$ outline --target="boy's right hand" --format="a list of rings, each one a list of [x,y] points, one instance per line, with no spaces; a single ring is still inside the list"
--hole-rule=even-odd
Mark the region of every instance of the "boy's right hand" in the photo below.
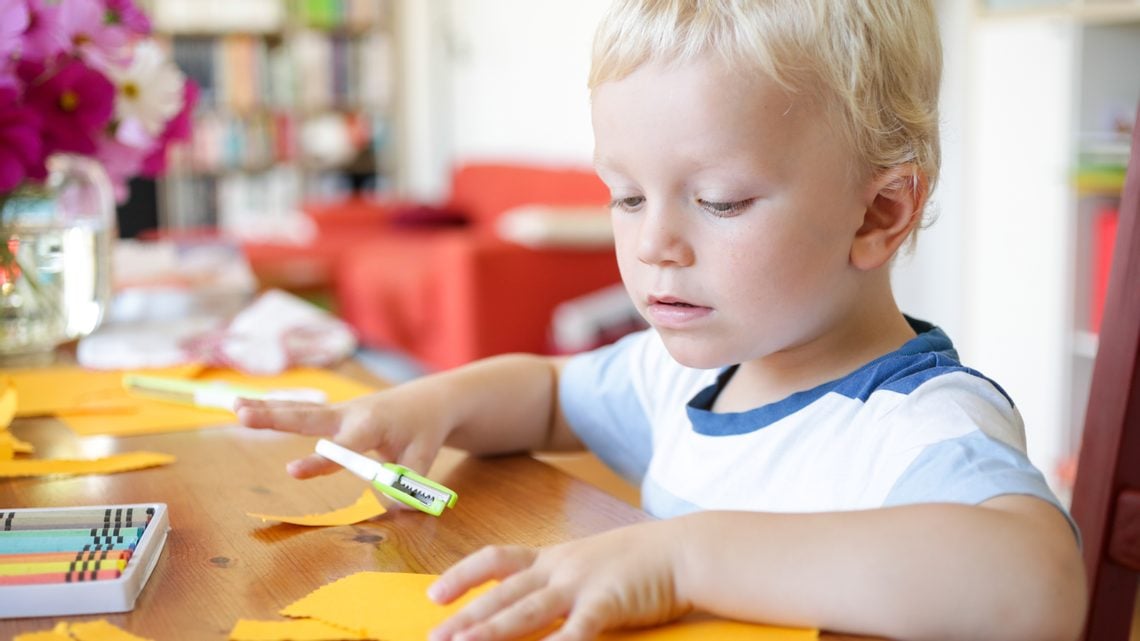
[[[441,421],[428,419],[422,405],[407,402],[397,387],[342,403],[331,405],[304,402],[240,399],[235,403],[234,410],[240,422],[250,428],[276,430],[326,438],[358,452],[376,449],[381,459],[396,462],[418,472],[427,473],[446,436]],[[288,463],[286,470],[295,478],[304,479],[341,470],[339,465],[314,453]]]

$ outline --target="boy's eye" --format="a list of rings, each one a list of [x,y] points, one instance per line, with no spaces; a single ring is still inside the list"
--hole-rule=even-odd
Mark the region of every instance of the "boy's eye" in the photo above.
[[[633,197],[617,198],[613,199],[610,204],[611,209],[617,208],[626,211],[631,211],[636,209],[645,201],[644,197],[638,196],[631,196]]]
[[[698,204],[705,209],[714,215],[724,217],[735,215],[745,210],[753,203],[755,199],[748,199],[739,201],[723,202],[710,201],[698,199]]]

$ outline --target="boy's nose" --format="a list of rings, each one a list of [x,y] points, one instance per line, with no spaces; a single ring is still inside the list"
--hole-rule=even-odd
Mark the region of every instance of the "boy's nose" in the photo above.
[[[680,266],[687,266],[693,262],[693,250],[686,237],[683,212],[667,207],[651,207],[642,219],[639,234],[637,251],[639,260],[643,263],[651,265],[670,264]]]

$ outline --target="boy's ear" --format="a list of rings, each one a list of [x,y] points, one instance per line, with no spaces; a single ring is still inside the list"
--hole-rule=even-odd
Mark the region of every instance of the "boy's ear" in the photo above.
[[[850,263],[856,268],[862,270],[873,270],[888,263],[919,222],[925,198],[924,179],[915,166],[909,164],[892,168],[875,176],[867,188],[869,205],[865,211],[862,224],[855,234],[850,253]]]

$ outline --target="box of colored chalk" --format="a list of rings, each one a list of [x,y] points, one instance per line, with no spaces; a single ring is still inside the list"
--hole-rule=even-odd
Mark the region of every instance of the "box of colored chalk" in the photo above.
[[[157,562],[170,528],[165,503],[57,508],[0,509],[0,618],[32,617],[122,612],[131,610]]]

